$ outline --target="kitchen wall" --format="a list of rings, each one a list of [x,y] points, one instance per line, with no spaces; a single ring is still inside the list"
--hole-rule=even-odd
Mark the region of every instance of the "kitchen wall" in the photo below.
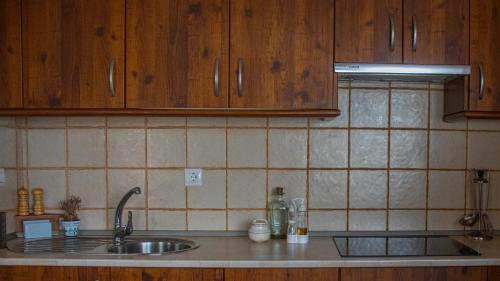
[[[127,205],[134,214],[135,229],[164,230],[245,230],[250,219],[264,217],[274,187],[284,185],[288,198],[305,197],[308,202],[311,230],[444,230],[463,229],[456,221],[466,211],[470,197],[470,180],[467,168],[493,168],[491,214],[495,225],[500,226],[500,121],[465,121],[446,123],[442,122],[443,86],[425,83],[387,83],[359,82],[340,84],[339,99],[342,114],[339,118],[323,120],[318,118],[187,118],[161,117],[58,117],[2,118],[0,132],[0,165],[7,168],[7,187],[0,189],[0,210],[9,210],[11,223],[16,203],[15,186],[44,187],[47,211],[57,212],[57,202],[72,193],[83,197],[82,229],[110,229],[113,221],[114,209],[122,195],[133,186],[142,186],[143,195],[133,197]],[[203,187],[186,187],[184,183],[184,167],[203,168]]]

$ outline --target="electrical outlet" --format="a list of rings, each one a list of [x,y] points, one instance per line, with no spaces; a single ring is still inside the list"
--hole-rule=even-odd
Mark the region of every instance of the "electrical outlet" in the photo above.
[[[188,186],[201,186],[202,184],[202,169],[185,169],[185,185]]]
[[[5,172],[6,171],[2,168],[0,168],[0,187],[4,187],[6,183]]]

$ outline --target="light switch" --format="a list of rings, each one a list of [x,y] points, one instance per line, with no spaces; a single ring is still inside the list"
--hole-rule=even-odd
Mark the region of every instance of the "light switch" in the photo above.
[[[185,169],[185,185],[188,186],[201,186],[202,184],[202,169]]]
[[[1,168],[0,169],[0,187],[4,187],[6,183],[5,173],[5,169]]]

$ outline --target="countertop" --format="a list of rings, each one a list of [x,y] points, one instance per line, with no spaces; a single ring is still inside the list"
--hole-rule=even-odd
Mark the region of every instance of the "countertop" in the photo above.
[[[237,236],[190,236],[185,238],[197,241],[201,245],[198,249],[184,252],[159,256],[126,256],[75,254],[23,254],[11,252],[6,249],[0,250],[0,265],[32,265],[55,266],[100,266],[123,267],[173,267],[228,268],[268,268],[305,267],[309,268],[320,267],[383,267],[424,266],[475,266],[500,265],[500,235],[491,241],[478,242],[470,240],[462,236],[452,236],[482,254],[481,256],[465,257],[408,257],[386,258],[344,258],[340,257],[333,241],[330,236],[316,237],[310,237],[309,244],[287,244],[285,240],[272,240],[262,243],[254,243],[245,237]]]

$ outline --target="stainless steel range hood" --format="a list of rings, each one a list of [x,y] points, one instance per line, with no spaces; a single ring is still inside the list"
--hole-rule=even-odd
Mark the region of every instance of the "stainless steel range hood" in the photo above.
[[[375,81],[394,81],[417,82],[445,82],[463,76],[470,75],[471,71],[470,65],[421,65],[399,64],[369,64],[347,63],[335,63],[334,67],[335,73],[339,73],[339,80],[352,80]]]

